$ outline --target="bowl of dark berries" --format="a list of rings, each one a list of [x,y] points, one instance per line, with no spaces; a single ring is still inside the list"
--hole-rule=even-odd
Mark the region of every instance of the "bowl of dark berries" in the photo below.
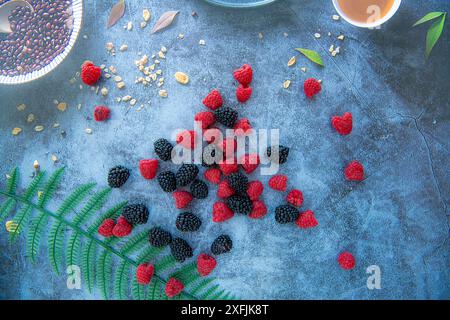
[[[8,13],[7,19],[10,25],[0,31],[0,84],[18,84],[32,81],[46,75],[57,67],[67,56],[73,47],[80,32],[83,12],[82,0],[27,0],[28,4],[24,5],[15,5]],[[0,0],[0,7],[11,1],[11,6],[19,2],[12,0]]]

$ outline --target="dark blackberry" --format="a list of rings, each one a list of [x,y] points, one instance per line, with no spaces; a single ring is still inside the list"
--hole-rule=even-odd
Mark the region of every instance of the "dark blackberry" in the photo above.
[[[173,239],[170,245],[171,253],[175,260],[181,263],[185,261],[188,258],[192,257],[193,253],[192,249],[188,243],[183,239],[179,238],[174,238],[176,239]]]
[[[130,170],[123,166],[117,166],[112,168],[111,168],[108,175],[108,183],[111,188],[119,188],[125,184],[125,183],[128,179],[130,175]]]
[[[176,174],[176,182],[177,186],[182,187],[187,185],[191,183],[197,176],[199,172],[199,170],[197,166],[193,164],[183,164],[178,170]]]
[[[240,172],[235,172],[237,173],[231,173],[227,178],[228,181],[230,185],[236,192],[240,194],[244,194],[247,192],[248,186],[248,180],[247,176]]]
[[[276,146],[271,146],[267,148],[266,153],[269,159],[274,162],[277,163],[282,164],[286,162],[288,158],[289,152],[290,149],[287,147],[280,145],[279,144],[278,157],[274,154],[272,158],[272,148],[276,149]]]
[[[223,153],[217,146],[213,144],[210,144],[203,149],[202,165],[206,167],[210,167],[215,165],[218,164],[223,157]]]
[[[234,195],[227,199],[227,204],[231,210],[235,213],[238,213],[246,215],[250,214],[252,210],[253,206],[252,202],[248,196],[244,196]]]
[[[129,223],[133,225],[143,224],[147,223],[149,215],[149,212],[146,206],[142,204],[133,204],[125,206],[122,210],[122,215],[128,223]]]
[[[278,223],[283,224],[294,222],[298,216],[299,212],[296,208],[290,205],[279,205],[275,210],[275,219]]]
[[[157,247],[163,247],[170,244],[172,242],[172,238],[171,234],[167,231],[159,227],[153,227],[153,228],[149,230],[149,241],[152,246]]]
[[[154,150],[155,152],[162,161],[166,161],[171,160],[172,156],[171,154],[172,152],[173,147],[171,143],[167,140],[163,138],[161,138],[154,142]]]
[[[198,179],[196,179],[191,183],[190,188],[190,192],[193,197],[199,199],[203,199],[207,198],[208,194],[208,188],[207,184],[203,181]]]
[[[218,255],[229,252],[232,248],[232,242],[231,238],[227,235],[224,234],[219,236],[219,237],[215,239],[211,246],[211,251],[214,255]]]
[[[176,190],[176,178],[174,173],[170,171],[166,171],[159,173],[157,178],[160,186],[164,192],[172,192]]]
[[[235,110],[231,108],[227,107],[221,107],[221,108],[217,110],[215,114],[217,122],[221,123],[225,126],[230,128],[234,127],[238,117],[238,112]]]
[[[202,223],[199,217],[189,212],[185,212],[179,214],[176,220],[176,226],[178,230],[185,232],[192,232],[197,231],[200,227]]]

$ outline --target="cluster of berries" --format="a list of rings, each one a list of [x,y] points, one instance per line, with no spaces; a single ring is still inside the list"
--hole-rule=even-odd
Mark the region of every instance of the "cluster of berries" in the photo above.
[[[122,209],[120,217],[116,220],[109,218],[104,220],[98,229],[98,233],[102,236],[107,238],[112,236],[119,237],[123,237],[127,236],[131,233],[134,226],[147,223],[149,215],[149,212],[146,206],[142,204],[132,204],[126,206]]]

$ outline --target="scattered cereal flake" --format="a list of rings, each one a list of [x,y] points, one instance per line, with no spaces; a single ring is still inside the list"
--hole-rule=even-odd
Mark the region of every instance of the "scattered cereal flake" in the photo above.
[[[199,45],[203,45],[202,46],[206,45],[206,44],[205,40],[201,39],[200,41],[199,39]]]
[[[124,96],[121,100],[124,102],[127,102],[131,100],[133,98],[129,95]]]
[[[318,39],[321,37],[321,34],[319,33],[315,33],[314,36],[317,40]]]
[[[146,27],[147,26],[147,22],[143,21],[141,22],[140,23],[140,28],[142,29]]]
[[[109,71],[114,74],[118,73],[117,72],[117,68],[116,67],[112,65],[112,66],[109,67]]]
[[[151,14],[149,10],[147,9],[143,9],[142,15],[145,22],[148,22],[150,20],[151,16]]]
[[[60,125],[59,123],[54,123],[53,126],[53,128],[57,128],[61,126]]]
[[[58,160],[58,157],[54,154],[51,155],[51,159],[55,164]]]
[[[165,54],[161,51],[158,52],[158,57],[161,59],[165,59]]]
[[[336,21],[340,20],[340,16],[335,14],[335,15],[332,16],[332,18],[335,22]]]
[[[27,117],[27,121],[28,123],[32,123],[35,119],[35,118],[34,114],[30,113]]]
[[[132,106],[136,105],[137,101],[136,99],[131,99],[130,102],[131,107]]]
[[[343,41],[345,38],[345,36],[341,34],[341,35],[338,36],[337,39]]]
[[[82,106],[81,104],[78,104],[76,108],[78,109],[76,110],[81,110]]]
[[[86,134],[92,134],[93,130],[90,128],[86,128],[85,131]]]
[[[330,38],[332,34],[331,33],[331,32],[328,32],[327,34]]]
[[[57,99],[54,99],[53,102],[56,106],[59,102]]]
[[[121,81],[122,82],[118,82],[116,86],[117,86],[118,89],[123,89],[125,86],[125,82]]]
[[[159,90],[159,96],[165,98],[169,95],[168,94],[167,90],[163,89]]]
[[[296,62],[296,57],[294,56],[290,58],[287,64],[289,67],[294,65]]]
[[[331,45],[328,50],[331,54],[334,50],[334,45]]]
[[[12,129],[12,135],[16,136],[22,132],[22,129],[20,127],[16,127]]]
[[[155,72],[157,75],[161,75],[162,74],[162,70],[160,69],[159,69]]]
[[[300,70],[305,73],[307,70],[307,68],[305,67],[301,67]]]
[[[157,59],[155,59],[154,62],[155,64],[159,64],[161,62]]]
[[[114,50],[114,44],[111,42],[107,42],[109,43],[106,43],[105,47],[108,52],[110,52]]]
[[[35,170],[39,170],[40,166],[39,162],[37,161],[39,160],[35,160],[33,163],[33,167]]]
[[[121,82],[122,81],[122,77],[118,76],[116,76],[112,79],[116,82]]]
[[[167,53],[167,48],[164,46],[162,46],[160,51],[164,53]]]
[[[36,125],[38,126],[34,126],[36,127],[34,128],[36,132],[40,132],[44,130],[44,126],[40,125]]]
[[[180,33],[178,36],[179,39],[184,39],[185,35],[184,37],[184,34]]]
[[[67,107],[67,103],[63,102],[61,102],[56,105],[58,106],[56,106],[58,110],[62,112],[66,111]]]
[[[24,111],[26,109],[26,105],[25,104],[21,104],[17,106],[17,110],[20,111]]]
[[[88,39],[88,37],[85,33],[85,35],[83,35],[83,39]]]
[[[76,82],[76,77],[75,79],[74,77],[70,79],[69,82],[71,84],[75,84]]]
[[[111,78],[111,74],[107,73],[106,74],[105,72],[104,77],[107,79]]]
[[[128,47],[126,44],[122,44],[119,49],[121,52],[127,51]]]
[[[185,85],[186,84],[189,82],[189,77],[186,73],[178,71],[178,72],[175,73],[175,77],[176,81],[180,83]]]
[[[284,37],[288,37],[288,33],[286,32],[283,33]]]
[[[318,83],[322,84],[323,80],[322,79],[318,79]]]
[[[14,221],[10,220],[5,223],[5,227],[7,231],[8,232],[15,232],[18,226]]]
[[[264,39],[262,38],[264,37],[262,32],[259,32],[258,34],[258,38],[260,39]]]
[[[129,21],[126,26],[126,30],[129,31],[131,31],[133,28],[133,23],[130,21]]]
[[[105,87],[104,86],[101,90],[102,97],[103,96],[107,96],[109,92],[107,88]]]
[[[291,81],[290,80],[286,80],[285,82],[284,80],[283,87],[284,89],[288,89],[291,83]]]

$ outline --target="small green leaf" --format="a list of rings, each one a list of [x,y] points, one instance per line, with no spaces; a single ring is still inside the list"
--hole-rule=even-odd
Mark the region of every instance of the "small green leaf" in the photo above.
[[[313,62],[321,66],[324,66],[323,60],[317,52],[312,50],[301,48],[295,48],[295,50],[301,53],[307,58]]]
[[[415,23],[414,23],[413,27],[414,27],[421,24],[439,17],[445,13],[443,12],[431,12],[427,14]]]
[[[426,56],[429,57],[433,48],[439,39],[443,31],[444,26],[446,17],[446,12],[441,18],[441,19],[434,22],[430,28],[427,33],[426,42]]]

